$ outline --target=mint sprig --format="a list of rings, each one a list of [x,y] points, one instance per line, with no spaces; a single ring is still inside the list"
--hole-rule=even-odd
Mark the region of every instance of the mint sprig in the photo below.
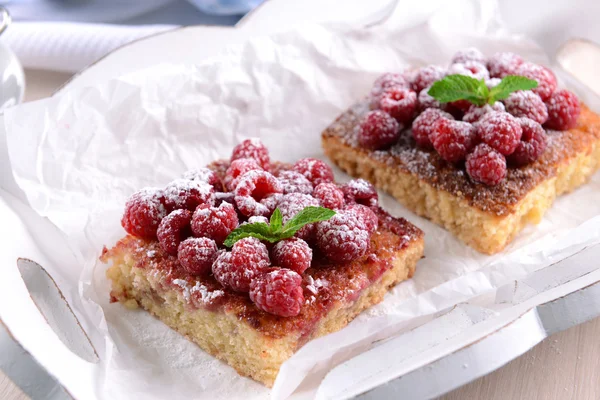
[[[506,99],[513,92],[521,90],[528,90],[538,87],[537,81],[520,76],[510,75],[506,76],[499,84],[490,90],[483,79],[479,80],[465,75],[453,74],[446,77],[434,83],[428,92],[429,95],[433,97],[441,103],[446,103],[461,100],[466,100],[477,106],[482,106],[486,104],[492,105],[499,100]]]
[[[252,237],[272,243],[292,237],[299,230],[305,225],[330,219],[335,213],[335,211],[322,207],[308,206],[299,212],[284,224],[282,223],[283,219],[280,209],[277,207],[271,216],[269,223],[260,222],[242,225],[231,232],[224,242],[225,247],[230,247],[239,240],[248,237]]]

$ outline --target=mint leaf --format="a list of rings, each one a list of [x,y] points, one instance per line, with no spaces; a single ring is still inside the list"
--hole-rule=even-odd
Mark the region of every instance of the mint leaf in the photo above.
[[[427,93],[440,102],[445,103],[461,100],[466,100],[476,105],[481,106],[487,102],[489,95],[489,90],[486,85],[484,80],[480,80],[464,75],[455,74],[447,76],[441,80],[435,82]]]
[[[231,247],[237,241],[246,237],[255,237],[261,240],[266,240],[272,242],[269,238],[272,238],[271,227],[267,224],[263,222],[254,223],[241,225],[229,234],[223,244],[227,247]]]
[[[272,232],[274,233],[278,233],[281,231],[283,223],[282,221],[283,219],[281,212],[279,208],[276,208],[270,218],[270,227]]]
[[[525,77],[512,75],[509,75],[502,79],[502,81],[498,85],[491,89],[489,96],[488,103],[493,105],[496,101],[508,98],[511,93],[516,91],[523,90],[529,90],[538,87],[538,82],[534,80]]]
[[[310,207],[306,207],[289,220],[286,223],[283,228],[282,235],[289,237],[293,236],[299,229],[308,224],[328,220],[335,214],[335,211],[322,207],[308,206]]]

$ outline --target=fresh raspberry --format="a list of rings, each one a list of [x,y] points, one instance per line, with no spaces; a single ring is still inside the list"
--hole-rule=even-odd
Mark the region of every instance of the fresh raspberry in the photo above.
[[[477,134],[483,141],[504,155],[512,154],[517,146],[522,135],[522,129],[518,120],[507,112],[491,112],[484,115],[479,121],[477,125]]]
[[[513,153],[506,158],[510,165],[519,166],[525,165],[535,161],[542,155],[546,148],[548,139],[545,131],[541,125],[535,121],[527,118],[520,118],[519,121],[523,132],[521,140]]]
[[[217,207],[221,205],[223,203],[228,203],[235,206],[235,194],[231,192],[218,192],[214,194],[215,202],[215,206]]]
[[[372,233],[376,231],[378,226],[379,220],[377,216],[374,211],[370,208],[366,206],[359,204],[353,204],[344,209],[344,211],[349,214],[355,217],[358,221],[362,223],[369,233]]]
[[[471,62],[476,62],[484,64],[486,63],[486,57],[477,49],[472,47],[468,48],[456,52],[451,61],[451,64]]]
[[[212,265],[212,271],[216,280],[224,286],[239,292],[248,292],[250,287],[250,282],[254,279],[263,274],[270,265],[270,261],[267,247],[256,238],[252,237],[247,237],[236,242],[233,246],[231,252],[223,252]]]
[[[411,81],[411,87],[415,92],[420,93],[424,89],[431,86],[435,82],[439,80],[443,79],[447,72],[446,69],[439,66],[431,65],[420,68],[413,74]]]
[[[312,194],[320,203],[322,207],[328,208],[333,210],[341,208],[345,205],[344,194],[342,190],[334,183],[322,183],[316,186]]]
[[[218,245],[222,245],[223,242],[232,231],[237,228],[239,223],[237,213],[231,204],[225,202],[216,207],[212,207],[204,205],[198,207],[193,214],[191,222],[191,228],[195,237],[207,237],[214,240]]]
[[[432,148],[433,146],[429,138],[433,129],[434,124],[438,119],[445,118],[450,120],[454,119],[451,114],[434,108],[429,108],[422,113],[412,122],[412,134],[417,144],[424,148]]]
[[[535,93],[544,101],[548,100],[557,87],[557,79],[553,72],[549,69],[543,66],[527,62],[526,62],[517,67],[516,75],[523,76],[538,82],[538,86],[531,90]]]
[[[226,172],[225,176],[224,181],[225,186],[228,191],[233,191],[237,185],[238,181],[238,178],[245,174],[247,172],[254,170],[263,170],[256,160],[248,158],[243,158],[232,161]]]
[[[301,286],[302,278],[299,274],[293,271],[284,269],[274,269],[252,281],[250,288],[250,298],[258,308],[268,313],[284,317],[293,317],[298,315],[304,302],[303,290]]]
[[[178,247],[183,237],[189,236],[190,230],[190,223],[192,216],[192,212],[184,209],[179,209],[172,212],[164,218],[159,225],[157,232],[157,238],[162,249],[167,253],[176,256]]]
[[[271,252],[273,265],[289,269],[301,274],[312,265],[311,264],[313,253],[311,248],[304,240],[297,238],[290,238],[277,242],[274,246]]]
[[[499,78],[491,78],[485,81],[486,85],[490,90],[500,84],[502,80]]]
[[[562,89],[554,92],[546,103],[548,110],[548,119],[545,126],[550,129],[561,130],[567,130],[575,127],[580,113],[580,105],[579,100],[575,94],[567,90]]]
[[[279,204],[282,198],[283,198],[283,194],[281,193],[275,193],[267,196],[260,201],[260,204],[265,207],[268,211],[266,215],[270,216],[275,209]]]
[[[506,176],[507,170],[505,157],[501,153],[484,143],[481,143],[475,147],[474,151],[467,156],[466,165],[466,169],[469,176],[475,181],[483,183],[492,186],[501,182]]]
[[[468,122],[456,121],[444,118],[440,118],[433,124],[432,131],[430,138],[434,148],[440,155],[444,159],[449,162],[459,162],[465,159],[466,155],[472,150],[476,143],[476,130],[474,126]]]
[[[165,202],[166,207],[170,211],[177,209],[187,209],[193,211],[198,206],[203,204],[214,205],[214,190],[212,186],[205,182],[185,179],[176,179],[167,185],[164,190]]]
[[[270,160],[268,150],[259,138],[253,138],[251,139],[247,139],[234,147],[231,157],[231,161],[244,158],[249,158],[253,159],[266,171],[270,171]]]
[[[293,170],[300,173],[306,177],[315,186],[323,182],[332,182],[334,178],[333,171],[329,165],[322,161],[314,158],[305,158],[297,161],[293,166]]]
[[[516,75],[518,67],[525,61],[520,56],[514,53],[508,52],[499,52],[490,57],[487,63],[487,67],[489,71],[491,77],[496,78],[503,78],[508,75]]]
[[[388,89],[382,94],[379,105],[381,110],[385,112],[397,120],[400,124],[405,124],[412,120],[412,119],[417,107],[417,96],[415,92],[409,89],[394,87]]]
[[[311,182],[303,175],[295,171],[281,171],[277,177],[281,183],[283,190],[283,194],[292,193],[296,193],[311,194],[313,190],[313,186]]]
[[[458,63],[452,64],[448,70],[448,75],[455,74],[464,75],[472,77],[480,80],[482,79],[486,80],[490,78],[489,72],[483,63],[478,62],[474,61],[467,61],[463,63]]]
[[[240,213],[246,216],[258,215],[267,216],[271,213],[268,207],[260,203],[261,200],[274,193],[282,193],[283,189],[281,184],[278,179],[271,174],[265,171],[260,171],[254,170],[246,173],[240,177],[235,190],[235,201]]]
[[[368,248],[370,240],[370,235],[365,225],[364,221],[357,219],[355,213],[341,210],[328,220],[317,223],[316,235],[318,248],[329,260],[342,263],[354,260],[364,255]]]
[[[401,127],[395,119],[385,112],[381,110],[375,110],[367,113],[361,120],[358,130],[358,140],[360,145],[365,148],[376,150],[388,147],[396,142],[400,134]]]
[[[345,196],[346,203],[351,204],[361,204],[370,207],[376,206],[378,203],[378,194],[376,188],[369,182],[363,179],[355,179],[348,182],[342,186],[342,190]]]
[[[453,115],[457,119],[462,119],[462,116],[470,109],[473,104],[467,100],[456,100],[458,101],[451,102],[447,104],[447,111]]]
[[[205,275],[210,273],[212,266],[218,255],[218,250],[217,245],[214,240],[202,237],[204,238],[189,238],[180,243],[178,247],[177,254],[179,262],[185,271],[192,275]]]
[[[371,106],[374,109],[379,107],[379,102],[383,93],[388,89],[394,87],[405,88],[410,89],[410,84],[405,77],[400,74],[396,73],[385,73],[378,78],[374,83],[370,92]]]
[[[152,239],[156,238],[156,232],[161,221],[167,214],[167,210],[164,204],[164,195],[161,190],[153,188],[146,188],[133,194],[127,201],[125,205],[125,210],[121,222],[121,224],[127,233],[145,239]]]
[[[482,107],[479,107],[475,105],[470,106],[470,107],[463,117],[463,121],[468,122],[473,124],[478,121],[486,114],[490,112],[501,112],[505,111],[505,107],[503,103],[499,102],[496,102],[491,106],[487,104]]]
[[[440,109],[442,110],[446,108],[446,105],[441,103],[433,97],[428,94],[428,93],[431,88],[431,85],[421,91],[418,96],[418,110],[422,112],[430,108]]]
[[[190,170],[184,173],[182,178],[184,179],[203,182],[210,184],[217,193],[223,190],[223,185],[217,173],[209,168],[203,167]]]
[[[319,206],[318,200],[309,195],[297,193],[290,193],[282,196],[278,206],[282,214],[284,224],[307,206]],[[311,242],[314,234],[314,224],[309,224],[302,227],[296,234],[296,236],[309,242]]]
[[[521,117],[528,118],[537,122],[540,124],[544,124],[548,118],[548,111],[546,106],[538,95],[531,91],[518,91],[510,94],[508,98],[504,102],[506,107],[506,111],[516,117]]]

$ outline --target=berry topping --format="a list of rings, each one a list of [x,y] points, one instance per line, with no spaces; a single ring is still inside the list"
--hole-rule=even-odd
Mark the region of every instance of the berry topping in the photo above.
[[[305,158],[297,161],[293,166],[293,170],[300,173],[306,177],[315,186],[323,182],[332,182],[334,178],[333,171],[329,165],[322,161],[314,158]]]
[[[343,263],[352,261],[364,255],[369,245],[370,238],[370,234],[365,225],[364,221],[357,219],[355,213],[343,210],[338,212],[333,217],[326,221],[318,222],[316,232],[317,244],[322,253],[331,261]]]
[[[451,61],[452,64],[461,63],[472,62],[476,62],[480,63],[485,64],[486,61],[485,56],[477,49],[472,47],[468,48],[456,52]]]
[[[580,104],[576,94],[564,89],[554,92],[546,103],[548,110],[548,119],[545,126],[550,129],[561,130],[567,130],[575,127],[580,111]]]
[[[303,291],[301,286],[302,278],[299,274],[293,271],[284,269],[274,269],[252,281],[250,289],[250,298],[256,305],[260,309],[268,313],[284,317],[291,317],[296,316],[300,313],[301,307],[304,301]]]
[[[164,196],[162,190],[151,188],[146,188],[133,194],[127,201],[121,223],[126,232],[130,234],[142,238],[151,239],[155,238],[158,227],[162,219],[168,214],[164,202]]]
[[[239,223],[237,213],[234,208],[230,203],[223,202],[217,207],[212,207],[204,205],[198,207],[193,214],[191,224],[193,234],[197,237],[206,237],[214,240],[220,246],[228,235],[237,227]]]
[[[189,236],[189,228],[192,215],[191,211],[183,209],[179,209],[172,212],[163,219],[159,225],[157,231],[157,236],[160,247],[167,253],[173,255],[177,255],[178,247],[183,237]]]
[[[259,201],[274,193],[282,193],[283,189],[281,184],[278,179],[268,172],[264,171],[253,170],[248,172],[241,176],[235,189],[235,201],[240,213],[246,216],[258,215],[267,216],[273,211]]]
[[[487,63],[487,67],[489,71],[491,77],[496,78],[503,78],[508,75],[515,75],[519,66],[524,62],[522,58],[518,55],[510,52],[499,52],[490,57]]]
[[[355,218],[362,223],[369,233],[375,232],[378,226],[379,221],[377,216],[374,211],[370,208],[366,206],[359,204],[353,204],[348,206],[344,211]]]
[[[185,271],[192,275],[205,275],[211,272],[211,268],[218,255],[218,249],[215,241],[207,238],[188,238],[179,244],[177,255],[179,262]]]
[[[431,87],[427,87],[420,92],[418,96],[418,109],[422,112],[429,108],[444,109],[447,107],[441,104],[438,100],[428,94]]]
[[[477,132],[479,136],[484,142],[504,155],[512,154],[517,146],[522,136],[522,130],[519,121],[511,115],[505,112],[492,112],[484,115],[479,121],[477,125]]]
[[[396,142],[399,136],[401,128],[397,121],[395,119],[385,112],[380,110],[375,110],[367,113],[363,118],[358,129],[358,140],[360,145],[365,148],[376,150],[388,147]]]
[[[224,183],[227,190],[231,191],[235,190],[238,182],[238,178],[245,174],[247,172],[254,170],[264,170],[254,159],[247,158],[243,158],[232,161],[226,172]]]
[[[433,65],[429,65],[421,68],[415,72],[412,77],[411,84],[412,89],[416,92],[419,93],[424,89],[431,86],[435,82],[442,79],[446,74],[447,71],[442,67]]]
[[[212,186],[206,182],[194,180],[182,179],[176,179],[167,185],[164,190],[165,204],[168,210],[183,209],[187,209],[193,211],[198,206],[204,204],[214,205],[214,190]]]
[[[303,175],[295,171],[281,171],[277,177],[281,183],[283,190],[283,194],[292,193],[297,193],[310,194],[313,190],[313,186],[311,182]]]
[[[379,103],[380,107],[379,108],[390,115],[402,124],[405,124],[412,120],[412,119],[417,107],[417,96],[415,92],[409,89],[397,87],[393,87],[386,90],[382,95]]]
[[[466,169],[469,176],[475,181],[492,186],[501,182],[506,176],[507,170],[505,157],[501,153],[484,143],[481,143],[475,147],[474,151],[467,156],[466,165]]]
[[[412,123],[412,134],[417,144],[424,148],[432,148],[432,144],[429,137],[431,136],[434,124],[439,118],[445,118],[450,120],[454,119],[451,114],[438,109],[430,108],[421,113]]]
[[[291,238],[277,242],[274,246],[271,253],[272,255],[273,265],[289,269],[301,274],[311,266],[312,256],[313,255],[312,250],[304,240],[297,238]]]
[[[440,118],[434,123],[430,139],[434,148],[440,155],[444,159],[449,162],[458,162],[464,160],[466,156],[476,144],[476,130],[474,126],[467,122],[457,121],[444,118]]]
[[[505,106],[500,102],[496,102],[491,106],[486,104],[482,108],[475,105],[471,105],[468,110],[463,117],[463,121],[468,122],[473,124],[478,121],[486,114],[490,112],[496,111],[497,112],[501,112],[505,111]]]
[[[393,73],[385,73],[378,78],[374,83],[370,93],[371,98],[371,102],[372,108],[378,108],[380,99],[382,94],[388,89],[394,87],[405,88],[409,89],[410,85],[408,81],[401,74]]]
[[[557,84],[556,78],[553,72],[547,68],[543,66],[527,62],[525,62],[518,67],[516,74],[522,76],[538,81],[538,86],[531,90],[535,93],[544,101],[548,100],[553,92],[556,90]]]
[[[490,78],[489,73],[485,65],[479,62],[473,61],[467,61],[463,63],[456,63],[451,65],[448,71],[448,75],[456,74],[469,76],[480,80],[482,79],[486,80]]]
[[[221,253],[212,266],[213,274],[216,280],[224,286],[239,292],[248,292],[250,287],[250,282],[263,274],[270,265],[269,255],[266,245],[262,243],[257,239],[253,237],[248,237],[239,240],[233,246],[231,251]]]
[[[348,182],[342,186],[342,190],[345,196],[345,199],[348,204],[361,204],[370,207],[376,206],[378,203],[378,194],[376,188],[369,182],[363,179],[355,179]]]
[[[522,137],[514,152],[508,157],[508,162],[515,166],[520,166],[528,164],[538,159],[544,152],[547,146],[547,136],[545,131],[539,123],[527,118],[520,118],[519,120],[522,130]]]
[[[184,173],[183,179],[198,181],[208,183],[213,187],[215,191],[222,191],[223,187],[222,183],[216,172],[208,168],[204,167],[190,170]]]
[[[518,91],[510,94],[508,98],[504,102],[506,107],[506,111],[516,117],[521,117],[528,118],[540,124],[544,124],[548,118],[548,111],[546,106],[539,96],[532,91]]]
[[[244,158],[250,158],[255,160],[264,170],[269,171],[270,169],[270,161],[269,154],[267,149],[261,141],[257,138],[253,138],[251,139],[247,139],[241,142],[241,143],[234,147],[231,157],[231,161]]]
[[[307,206],[319,206],[318,200],[309,195],[297,193],[291,193],[282,196],[278,206],[282,214],[283,218],[282,220],[284,224]],[[303,227],[297,232],[295,236],[310,242],[314,233],[314,224],[308,224]]]
[[[312,194],[320,203],[322,207],[328,208],[333,210],[341,208],[345,205],[344,194],[342,190],[334,183],[322,183],[316,186]]]

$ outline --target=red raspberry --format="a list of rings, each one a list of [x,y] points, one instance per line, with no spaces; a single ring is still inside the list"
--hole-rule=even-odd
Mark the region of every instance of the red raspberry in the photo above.
[[[292,193],[296,193],[311,194],[313,190],[313,186],[311,182],[303,175],[295,171],[281,171],[277,177],[281,183],[283,190],[283,194]]]
[[[461,119],[461,115],[462,116],[470,109],[473,104],[470,102],[466,100],[459,100],[449,103],[448,102],[447,111],[450,113],[457,119]]]
[[[441,118],[445,118],[450,120],[454,119],[451,114],[438,109],[430,108],[421,113],[412,123],[412,134],[417,144],[424,148],[433,148],[432,144],[429,138],[433,129],[434,123]]]
[[[245,174],[247,172],[254,170],[264,170],[254,159],[247,158],[243,158],[232,161],[226,172],[225,176],[224,181],[225,186],[228,191],[233,191],[237,185],[238,181],[238,178]]]
[[[235,201],[239,211],[246,216],[258,215],[267,216],[273,211],[259,201],[274,193],[282,193],[283,189],[281,184],[278,179],[271,174],[265,171],[260,171],[254,170],[246,173],[240,177],[235,192]]]
[[[307,206],[319,206],[318,200],[309,195],[297,193],[290,193],[282,196],[278,206],[282,214],[284,224]],[[303,227],[297,232],[295,236],[310,242],[314,233],[314,224],[308,224]]]
[[[397,87],[389,88],[382,94],[379,105],[381,110],[385,112],[402,124],[405,124],[412,120],[412,119],[417,107],[417,96],[415,92],[409,89]]]
[[[270,171],[270,160],[268,150],[261,141],[260,139],[256,138],[247,139],[242,142],[234,147],[231,157],[231,161],[244,158],[249,158],[253,159],[266,171]]]
[[[378,204],[378,194],[376,188],[369,182],[363,179],[356,179],[348,182],[342,186],[342,190],[344,193],[346,202],[349,204],[361,204],[372,208]]]
[[[318,248],[329,260],[342,263],[354,260],[364,255],[368,248],[370,240],[370,235],[365,225],[364,221],[357,219],[356,214],[352,212],[341,210],[328,220],[317,223],[316,235]]]
[[[216,193],[215,194],[215,206],[219,206],[223,203],[228,203],[232,205],[235,205],[235,197],[234,193],[230,192],[218,192]]]
[[[260,202],[268,211],[267,215],[271,215],[280,202],[283,196],[284,195],[280,193],[277,193],[269,195],[267,197],[263,198]]]
[[[254,279],[263,274],[270,265],[269,255],[266,245],[262,243],[257,239],[253,237],[248,237],[237,241],[233,246],[231,252],[223,252],[212,265],[213,274],[216,280],[224,286],[239,292],[248,292],[250,287],[250,282]]]
[[[297,238],[292,238],[280,241],[275,244],[271,252],[273,264],[280,267],[289,269],[301,274],[312,265],[311,264],[313,254],[312,250],[304,240]]]
[[[497,84],[500,84],[502,80],[498,78],[493,78],[486,80],[486,85],[490,90],[495,87],[499,85]]]
[[[333,171],[329,165],[322,161],[314,158],[305,158],[297,161],[293,166],[293,170],[300,173],[306,177],[315,186],[323,182],[331,182],[334,178]]]
[[[465,159],[466,156],[476,144],[476,128],[471,124],[466,122],[450,120],[445,118],[440,118],[433,124],[432,133],[430,139],[435,149],[440,155],[444,159],[449,162],[459,162]]]
[[[133,194],[127,201],[125,205],[125,210],[121,222],[121,224],[127,233],[145,239],[152,239],[156,238],[156,232],[161,221],[167,214],[167,210],[164,204],[164,195],[161,190],[152,188],[146,188]]]
[[[400,134],[401,127],[395,119],[385,112],[380,110],[375,110],[367,113],[362,119],[358,129],[358,142],[362,147],[375,150],[388,147],[396,142]]]
[[[193,169],[185,172],[182,178],[184,179],[198,181],[207,183],[213,186],[214,190],[219,192],[223,190],[223,185],[219,177],[216,172],[208,168],[203,167],[201,168]]]
[[[486,57],[477,49],[472,47],[468,48],[456,52],[451,61],[451,64],[471,62],[476,62],[484,64],[486,63]]]
[[[513,153],[508,158],[508,162],[513,165],[518,166],[526,165],[535,161],[543,154],[547,146],[547,136],[545,131],[539,123],[527,118],[520,118],[519,121],[523,132],[521,140]]]
[[[187,209],[193,211],[198,206],[203,204],[214,205],[214,190],[212,186],[205,182],[199,181],[194,181],[186,179],[176,179],[167,185],[163,192],[165,196],[165,204],[168,210],[171,211],[177,209]]]
[[[473,124],[478,121],[486,114],[490,112],[501,112],[505,111],[505,106],[500,102],[496,102],[491,106],[486,104],[482,108],[475,105],[470,106],[470,107],[463,117],[463,121],[468,122]]]
[[[400,74],[396,73],[385,73],[378,78],[374,83],[371,90],[370,95],[372,108],[379,108],[379,100],[381,99],[381,95],[388,89],[394,87],[406,88],[408,89],[410,88],[410,84],[405,77]]]
[[[250,224],[254,223],[264,223],[268,224],[270,220],[263,216],[252,216],[250,217],[249,217],[247,222],[245,222]]]
[[[580,105],[579,100],[575,94],[565,89],[554,92],[546,103],[548,110],[548,119],[545,126],[549,129],[562,130],[567,130],[575,127],[580,113]]]
[[[483,183],[492,186],[501,182],[506,176],[507,170],[505,157],[501,153],[484,143],[481,143],[475,147],[474,151],[467,156],[466,169],[469,176],[475,181]]]
[[[366,206],[359,204],[353,204],[349,206],[343,211],[355,217],[358,221],[362,223],[369,233],[372,233],[376,231],[378,227],[379,220],[377,216],[372,209]]]
[[[493,148],[497,150],[504,155],[512,154],[517,146],[522,135],[522,129],[518,120],[511,115],[505,112],[491,112],[484,115],[479,121],[477,125],[477,133],[482,140]]]
[[[237,227],[239,223],[237,213],[231,204],[224,202],[217,207],[212,207],[204,205],[198,207],[193,214],[191,224],[191,229],[195,237],[207,237],[214,240],[218,245],[222,245],[227,236]]]
[[[442,110],[446,108],[446,105],[441,103],[437,100],[428,94],[428,92],[431,88],[431,86],[424,89],[419,93],[418,98],[418,107],[419,111],[423,112],[427,109],[431,108],[440,109]]]
[[[213,264],[217,258],[218,254],[218,249],[215,241],[207,238],[188,238],[179,244],[177,252],[177,256],[180,264],[187,273],[193,275],[205,275],[209,273]]]
[[[420,68],[413,74],[411,81],[411,87],[415,92],[419,93],[424,89],[431,86],[435,82],[439,80],[443,79],[446,74],[446,69],[439,66],[431,65]]]
[[[345,204],[343,191],[334,183],[322,183],[316,186],[312,194],[320,203],[321,206],[327,208],[334,210],[337,209],[342,208]]]
[[[470,76],[479,80],[483,79],[486,80],[490,78],[489,73],[485,65],[479,62],[471,61],[467,61],[463,63],[458,63],[452,64],[448,70],[448,75],[455,74]]]
[[[290,317],[297,316],[300,312],[304,300],[303,291],[301,286],[302,278],[299,274],[293,271],[284,269],[274,269],[252,281],[250,288],[250,298],[256,305],[260,309],[268,313],[284,317]]]
[[[548,118],[548,111],[546,106],[538,95],[531,91],[518,91],[510,94],[508,98],[504,102],[506,107],[506,111],[516,117],[521,117],[528,118],[537,122],[540,124],[544,124]]]
[[[500,52],[495,54],[488,60],[487,65],[491,77],[496,78],[503,78],[508,75],[516,75],[519,67],[524,61],[520,56],[514,53],[508,52]]]
[[[538,86],[531,90],[535,93],[544,101],[548,100],[557,87],[557,79],[553,72],[547,68],[543,66],[527,62],[526,62],[517,67],[516,75],[523,76],[538,82]]]
[[[178,247],[183,237],[189,236],[190,227],[190,223],[192,216],[192,212],[184,209],[180,209],[172,212],[160,222],[157,232],[157,238],[162,249],[167,253],[176,256]]]

